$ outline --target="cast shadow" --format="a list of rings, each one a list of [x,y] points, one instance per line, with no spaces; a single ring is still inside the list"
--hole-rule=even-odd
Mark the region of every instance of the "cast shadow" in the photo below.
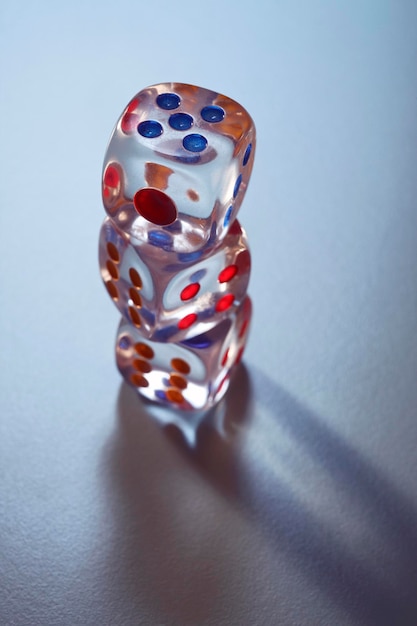
[[[295,496],[292,490],[276,481],[277,490],[262,490],[243,496],[243,500],[250,500],[252,510],[256,511],[280,545],[285,545],[293,557],[299,560],[312,579],[358,623],[379,626],[415,626],[417,622],[417,511],[411,502],[402,494],[351,445],[327,426],[319,416],[304,406],[259,369],[251,368],[253,386],[264,390],[259,400],[276,419],[281,431],[288,432],[298,446],[332,482],[338,491],[351,503],[355,530],[360,530],[360,524],[366,524],[375,537],[378,551],[372,560],[346,548],[337,528],[318,523]],[[271,439],[275,427],[271,424]],[[242,473],[242,484],[246,483]]]
[[[230,450],[250,421],[251,409],[251,384],[245,367],[241,364],[232,380],[228,393],[215,408],[205,413],[182,413],[166,410],[142,400],[134,390],[123,382],[120,388],[117,405],[118,420],[115,433],[105,452],[104,466],[107,473],[106,496],[112,500],[110,506],[114,511],[116,537],[109,554],[109,571],[118,573],[112,584],[115,594],[114,603],[122,596],[137,607],[154,607],[155,615],[151,618],[132,619],[132,623],[164,623],[183,626],[207,623],[207,617],[213,613],[213,607],[222,604],[229,583],[227,563],[223,568],[221,551],[214,549],[218,528],[216,522],[206,524],[201,511],[196,509],[191,499],[195,493],[195,479],[202,482],[202,494],[206,478],[198,469],[201,450],[204,456],[215,454],[217,461],[213,474],[214,483],[222,484],[223,493],[236,492],[239,478],[238,469]],[[196,539],[201,529],[203,538]],[[192,488],[186,487],[192,481]]]
[[[238,373],[223,403],[214,411],[191,422],[194,436],[190,438],[190,421],[183,429],[180,421],[166,419],[161,426],[149,419],[150,407],[141,402],[135,393],[123,383],[118,400],[118,426],[108,454],[110,488],[116,492],[125,514],[118,514],[121,541],[120,550],[111,557],[116,561],[124,554],[129,563],[129,573],[123,585],[137,596],[136,580],[141,580],[148,599],[162,607],[164,614],[172,617],[172,623],[184,625],[202,623],[228,582],[206,574],[213,566],[219,574],[228,570],[218,565],[219,553],[213,554],[210,541],[201,547],[198,560],[191,562],[187,553],[187,533],[194,534],[185,517],[178,522],[179,497],[175,486],[166,491],[166,482],[181,466],[181,476],[184,468],[213,488],[229,503],[249,517],[267,537],[272,550],[279,554],[285,552],[321,590],[357,624],[381,626],[414,626],[417,622],[417,515],[411,504],[356,450],[327,426],[319,416],[301,404],[260,370],[252,368],[250,380],[243,366]],[[274,450],[262,467],[262,476],[242,452],[241,440],[250,449],[252,436],[258,429],[264,433],[266,447],[284,431],[289,433],[296,446],[326,474],[336,487],[365,511],[367,523],[371,523],[381,552],[371,561],[350,550],[335,529],[318,520],[274,467]],[[252,389],[262,389],[254,405]],[[390,563],[389,576],[381,570]],[[266,412],[269,417],[267,425],[263,416]]]

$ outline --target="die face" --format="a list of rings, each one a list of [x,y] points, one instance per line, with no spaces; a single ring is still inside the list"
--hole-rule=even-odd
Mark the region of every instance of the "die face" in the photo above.
[[[118,367],[126,381],[148,399],[183,410],[203,410],[208,409],[222,398],[228,387],[231,375],[242,357],[248,334],[252,311],[250,298],[246,297],[242,303],[231,315],[209,331],[180,343],[169,343],[155,342],[144,338],[138,329],[131,325],[123,317],[120,323],[116,343],[116,358]]]
[[[101,274],[109,295],[123,316],[138,329],[143,337],[162,342],[177,342],[205,332],[232,314],[239,306],[245,297],[249,279],[251,261],[245,233],[236,220],[223,241],[209,256],[193,255],[184,255],[159,246],[130,239],[113,224],[112,220],[106,218],[101,231],[99,247],[99,259]]]
[[[240,207],[251,173],[255,149],[255,129],[249,114],[235,101],[209,90],[178,83],[165,83],[150,87],[138,93],[128,105],[116,124],[105,157],[103,172],[103,201],[107,212],[119,227],[129,236],[142,241],[148,241],[150,232],[171,239],[173,251],[190,253],[202,249],[207,251],[224,238]]]

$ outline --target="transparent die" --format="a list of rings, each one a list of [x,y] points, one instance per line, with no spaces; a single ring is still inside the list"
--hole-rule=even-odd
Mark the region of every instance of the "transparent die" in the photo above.
[[[240,306],[226,318],[207,332],[178,343],[157,342],[144,338],[140,331],[122,318],[118,330],[116,344],[116,359],[119,370],[127,382],[136,388],[141,395],[150,400],[185,411],[202,410],[208,409],[220,400],[228,388],[231,376],[242,357],[247,339],[252,311],[251,299],[247,296]]]
[[[99,259],[101,275],[109,295],[123,316],[141,332],[142,336],[157,341],[180,341],[205,332],[233,313],[245,299],[250,273],[251,260],[245,233],[236,219],[223,241],[208,256],[196,252],[191,254],[174,252],[165,240],[159,240],[143,242],[128,237],[116,227],[111,219],[106,218],[101,229],[99,248]]]
[[[236,217],[250,179],[255,149],[255,129],[252,119],[242,106],[230,98],[209,90],[179,83],[163,83],[143,90],[134,97],[120,117],[114,129],[105,155],[102,183],[103,203],[108,214],[129,237],[146,242],[150,237],[170,240],[173,251],[188,253],[202,249],[208,251],[223,240]]]

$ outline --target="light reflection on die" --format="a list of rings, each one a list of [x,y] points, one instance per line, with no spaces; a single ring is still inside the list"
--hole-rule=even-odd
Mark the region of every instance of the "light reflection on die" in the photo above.
[[[148,243],[138,242],[129,238],[115,226],[111,219],[106,218],[101,229],[99,255],[101,275],[107,290],[114,303],[124,317],[140,330],[143,336],[154,340],[176,342],[207,331],[234,312],[245,298],[250,275],[251,262],[246,235],[237,220],[229,230],[221,246],[216,247],[210,255],[199,258],[179,261],[177,255]]]
[[[206,252],[223,240],[240,207],[251,173],[255,148],[255,128],[249,115],[238,103],[213,91],[177,83],[165,83],[144,89],[134,97],[120,117],[113,132],[106,154],[103,171],[103,200],[106,210],[115,222],[130,237],[143,241],[160,241],[178,253]]]
[[[144,338],[140,331],[130,324],[123,317],[120,323],[116,341],[116,358],[118,367],[124,378],[146,398],[183,411],[208,409],[220,400],[227,390],[231,377],[242,357],[248,336],[252,310],[251,299],[247,296],[236,310],[216,326],[207,332],[183,342],[173,343],[156,342]]]
[[[251,264],[251,259],[246,236],[236,217],[248,184],[255,152],[255,129],[249,114],[235,101],[207,89],[176,83],[165,83],[142,90],[130,102],[116,123],[105,157],[102,180],[102,196],[107,215],[100,232],[99,253],[100,272],[108,294],[122,315],[116,343],[116,361],[122,375],[142,396],[161,405],[183,411],[205,412],[222,398],[245,349],[253,307],[247,293]]]

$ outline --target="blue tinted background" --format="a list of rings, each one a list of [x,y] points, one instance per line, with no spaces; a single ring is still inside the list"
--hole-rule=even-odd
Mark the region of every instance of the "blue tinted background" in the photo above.
[[[170,2],[3,2],[0,9],[1,97],[1,184],[0,517],[1,586],[0,621],[6,624],[162,624],[399,625],[417,623],[416,593],[417,512],[417,270],[417,121],[417,4],[406,0]],[[253,116],[259,133],[256,165],[240,217],[250,239],[253,261],[251,288],[256,313],[244,365],[229,396],[225,421],[202,428],[191,450],[151,420],[133,392],[122,384],[113,362],[113,341],[118,318],[97,275],[97,237],[104,214],[100,197],[101,163],[112,126],[131,96],[146,85],[171,80],[198,84],[224,93],[241,102]]]

